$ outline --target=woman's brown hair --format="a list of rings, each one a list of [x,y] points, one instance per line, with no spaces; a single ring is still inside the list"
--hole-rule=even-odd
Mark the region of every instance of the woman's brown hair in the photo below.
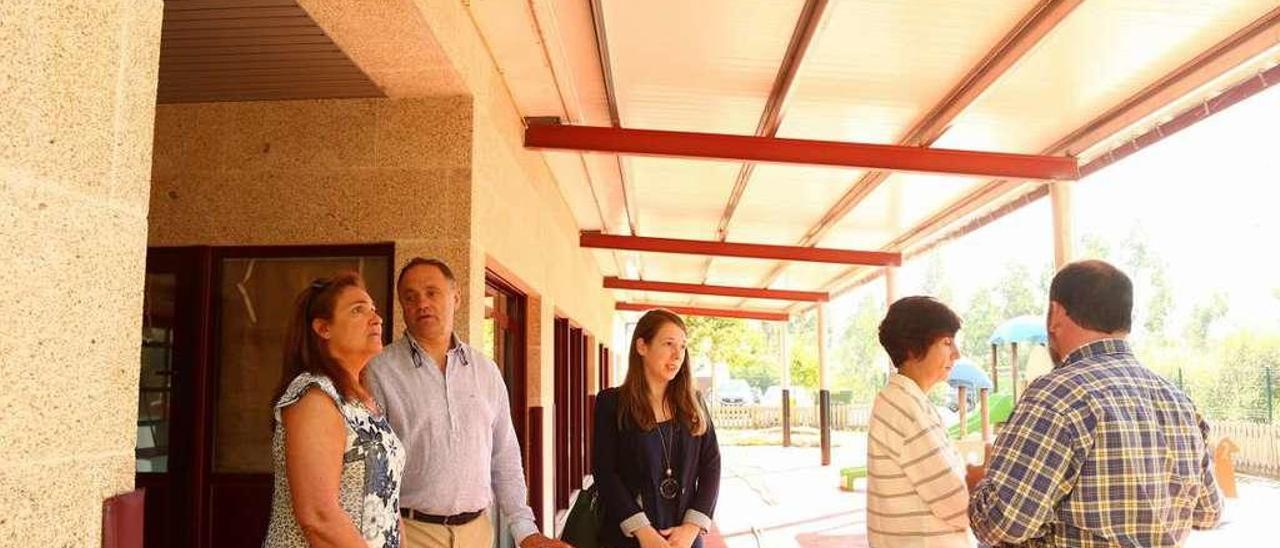
[[[355,400],[365,392],[358,379],[353,379],[329,351],[324,340],[312,328],[313,321],[317,319],[332,321],[339,296],[349,287],[364,289],[365,285],[360,275],[354,272],[344,272],[329,278],[316,279],[296,297],[284,347],[282,377],[272,401],[277,403],[295,377],[304,372],[326,376],[332,381],[342,398],[346,400]]]
[[[645,376],[644,361],[637,348],[637,341],[642,340],[648,345],[653,344],[658,331],[665,325],[672,324],[687,333],[687,327],[679,316],[665,309],[654,309],[645,313],[636,325],[630,346],[627,375],[619,390],[618,420],[620,429],[629,424],[643,431],[649,431],[656,427],[657,422],[649,397],[649,387]],[[694,436],[700,436],[707,431],[707,418],[697,399],[693,384],[690,358],[687,351],[679,371],[666,388],[664,399],[673,412],[673,416]]]

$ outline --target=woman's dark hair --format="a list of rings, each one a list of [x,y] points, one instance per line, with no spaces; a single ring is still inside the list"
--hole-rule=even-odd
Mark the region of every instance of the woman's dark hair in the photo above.
[[[303,372],[324,375],[330,379],[343,399],[354,400],[363,389],[358,385],[359,379],[352,379],[345,369],[337,362],[329,351],[325,342],[312,327],[314,319],[333,320],[338,298],[346,288],[353,287],[364,289],[365,285],[360,275],[354,272],[344,272],[329,278],[316,279],[296,297],[285,341],[281,381],[272,400],[273,404],[277,402],[294,379]]]
[[[934,342],[943,337],[954,337],[962,325],[960,318],[944,304],[934,298],[926,296],[913,296],[900,299],[892,304],[879,326],[879,341],[889,355],[895,368],[900,368],[909,359],[923,357]]]
[[[619,390],[618,420],[620,429],[629,424],[643,431],[649,431],[656,427],[657,422],[648,396],[649,389],[645,375],[644,361],[636,347],[636,342],[641,339],[647,344],[653,344],[658,332],[664,325],[672,324],[687,334],[687,327],[681,318],[673,312],[663,309],[654,309],[645,313],[636,324],[630,346],[627,375]],[[692,380],[690,353],[686,352],[680,370],[666,388],[664,399],[673,411],[673,415],[693,436],[700,436],[707,431],[707,419],[698,403]]]
[[[1131,330],[1133,299],[1133,288],[1131,280],[1122,272],[1110,264],[1098,259],[1069,263],[1055,275],[1050,286],[1050,301],[1058,303],[1075,323],[1083,328],[1104,333],[1127,332]]]

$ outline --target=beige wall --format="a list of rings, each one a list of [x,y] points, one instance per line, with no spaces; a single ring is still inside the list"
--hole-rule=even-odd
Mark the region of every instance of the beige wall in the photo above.
[[[449,262],[460,279],[470,279],[471,169],[471,107],[466,97],[399,100],[384,99],[216,103],[160,106],[157,110],[149,243],[155,246],[202,245],[301,245],[394,242],[397,267],[416,255],[440,257]],[[464,309],[456,320],[464,338],[479,331],[466,331],[470,321]],[[396,332],[403,330],[403,322],[396,313]]]
[[[521,148],[522,124],[508,100],[476,112],[479,98],[442,98],[343,100],[162,105],[157,108],[149,241],[150,246],[332,244],[394,242],[397,267],[414,255],[437,256],[449,261],[464,284],[465,308],[458,313],[457,326],[462,338],[479,343],[483,316],[484,269],[495,263],[518,284],[541,299],[533,310],[544,329],[531,330],[532,342],[530,404],[547,406],[546,420],[551,420],[553,403],[540,395],[552,393],[553,319],[557,313],[571,318],[605,341],[612,332],[612,302],[591,253],[577,248],[577,227],[540,155]],[[548,439],[543,463],[552,466],[551,444]],[[397,312],[397,334],[404,325]]]
[[[158,111],[156,172],[151,239],[153,245],[395,241],[398,263],[413,255],[439,255],[451,262],[466,282],[467,307],[458,317],[458,332],[478,343],[482,331],[484,268],[494,264],[534,297],[531,305],[529,403],[544,406],[543,477],[553,478],[553,417],[552,384],[554,316],[568,316],[601,340],[612,340],[613,304],[592,254],[579,248],[577,225],[541,155],[523,150],[521,118],[463,4],[452,0],[392,0],[370,10],[353,10],[342,0],[302,0],[301,4],[360,67],[395,100],[375,100],[181,106],[164,106]],[[443,90],[462,90],[468,95],[454,99],[413,98]],[[544,485],[543,524],[550,522],[554,488]],[[414,195],[450,196],[446,205],[412,201]],[[345,215],[334,205],[359,202],[360,217]]]
[[[0,2],[0,131],[0,258],[5,271],[0,300],[0,376],[6,379],[0,406],[0,546],[99,546],[103,499],[133,489],[140,332],[153,115],[162,10],[162,1],[92,2],[88,1]]]
[[[530,404],[545,407],[543,431],[554,436],[553,366],[554,362],[553,321],[557,314],[572,318],[600,340],[612,341],[614,305],[611,293],[602,289],[602,277],[592,253],[577,246],[578,230],[570,210],[540,154],[523,150],[523,124],[518,111],[463,3],[452,0],[399,0],[417,5],[433,39],[473,95],[475,146],[473,150],[475,191],[473,206],[476,252],[518,273],[529,286],[542,295],[540,307],[540,378],[532,379],[540,389],[530,391]],[[554,443],[544,443],[543,477],[550,481],[554,476]],[[554,506],[554,485],[548,484],[543,491],[544,524],[550,523]]]
[[[603,288],[602,277],[593,255],[577,246],[579,232],[570,212],[540,155],[524,151],[521,145],[523,126],[504,123],[515,116],[502,120],[484,110],[476,110],[474,162],[473,239],[475,250],[487,259],[515,272],[525,284],[542,296],[548,326],[556,313],[572,319],[602,340],[607,340],[612,331],[613,299]],[[550,330],[544,330],[543,349],[546,353],[544,363],[551,364],[553,348]],[[550,368],[543,393],[550,393]],[[471,317],[478,317],[483,311],[476,307]]]
[[[530,320],[530,404],[547,407],[542,430],[553,435],[554,401],[542,396],[552,394],[553,318],[558,314],[572,318],[601,340],[612,340],[613,297],[605,290],[593,255],[577,247],[578,231],[570,211],[540,154],[527,152],[522,147],[523,121],[464,3],[456,0],[384,0],[371,9],[354,9],[346,0],[299,0],[301,4],[347,54],[391,97],[411,97],[441,89],[462,89],[473,99],[473,177],[471,271],[495,264],[518,279],[521,286],[537,296]],[[477,298],[470,303],[471,332],[478,333],[483,305]],[[552,443],[544,444],[544,478],[552,478]],[[478,275],[470,278],[471,294],[481,294],[483,282]],[[553,489],[545,488],[543,507],[551,509]],[[432,85],[424,87],[419,80],[432,79]],[[550,523],[550,512],[543,516],[543,523]]]

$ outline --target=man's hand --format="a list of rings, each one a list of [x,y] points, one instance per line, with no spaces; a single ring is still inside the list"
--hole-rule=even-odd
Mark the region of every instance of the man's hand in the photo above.
[[[966,475],[965,480],[968,491],[972,494],[980,480],[984,479],[985,473],[985,467],[981,465],[977,466],[971,465],[966,465]]]
[[[689,523],[685,523],[677,527],[668,529],[663,532],[669,544],[674,548],[690,548],[692,544],[696,539],[701,530],[699,526]]]
[[[572,548],[572,546],[559,540],[549,538],[540,534],[535,533],[522,540],[520,544],[520,548]]]

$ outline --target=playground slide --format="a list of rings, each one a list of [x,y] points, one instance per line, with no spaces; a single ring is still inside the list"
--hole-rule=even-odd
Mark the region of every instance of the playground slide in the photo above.
[[[1008,394],[991,394],[988,399],[988,403],[991,420],[993,425],[1007,421],[1012,412],[1013,406],[1013,397]],[[981,425],[981,417],[977,409],[971,409],[966,420],[967,425],[966,432],[972,433],[980,431]],[[955,439],[960,437],[959,423],[948,429],[948,437]]]

